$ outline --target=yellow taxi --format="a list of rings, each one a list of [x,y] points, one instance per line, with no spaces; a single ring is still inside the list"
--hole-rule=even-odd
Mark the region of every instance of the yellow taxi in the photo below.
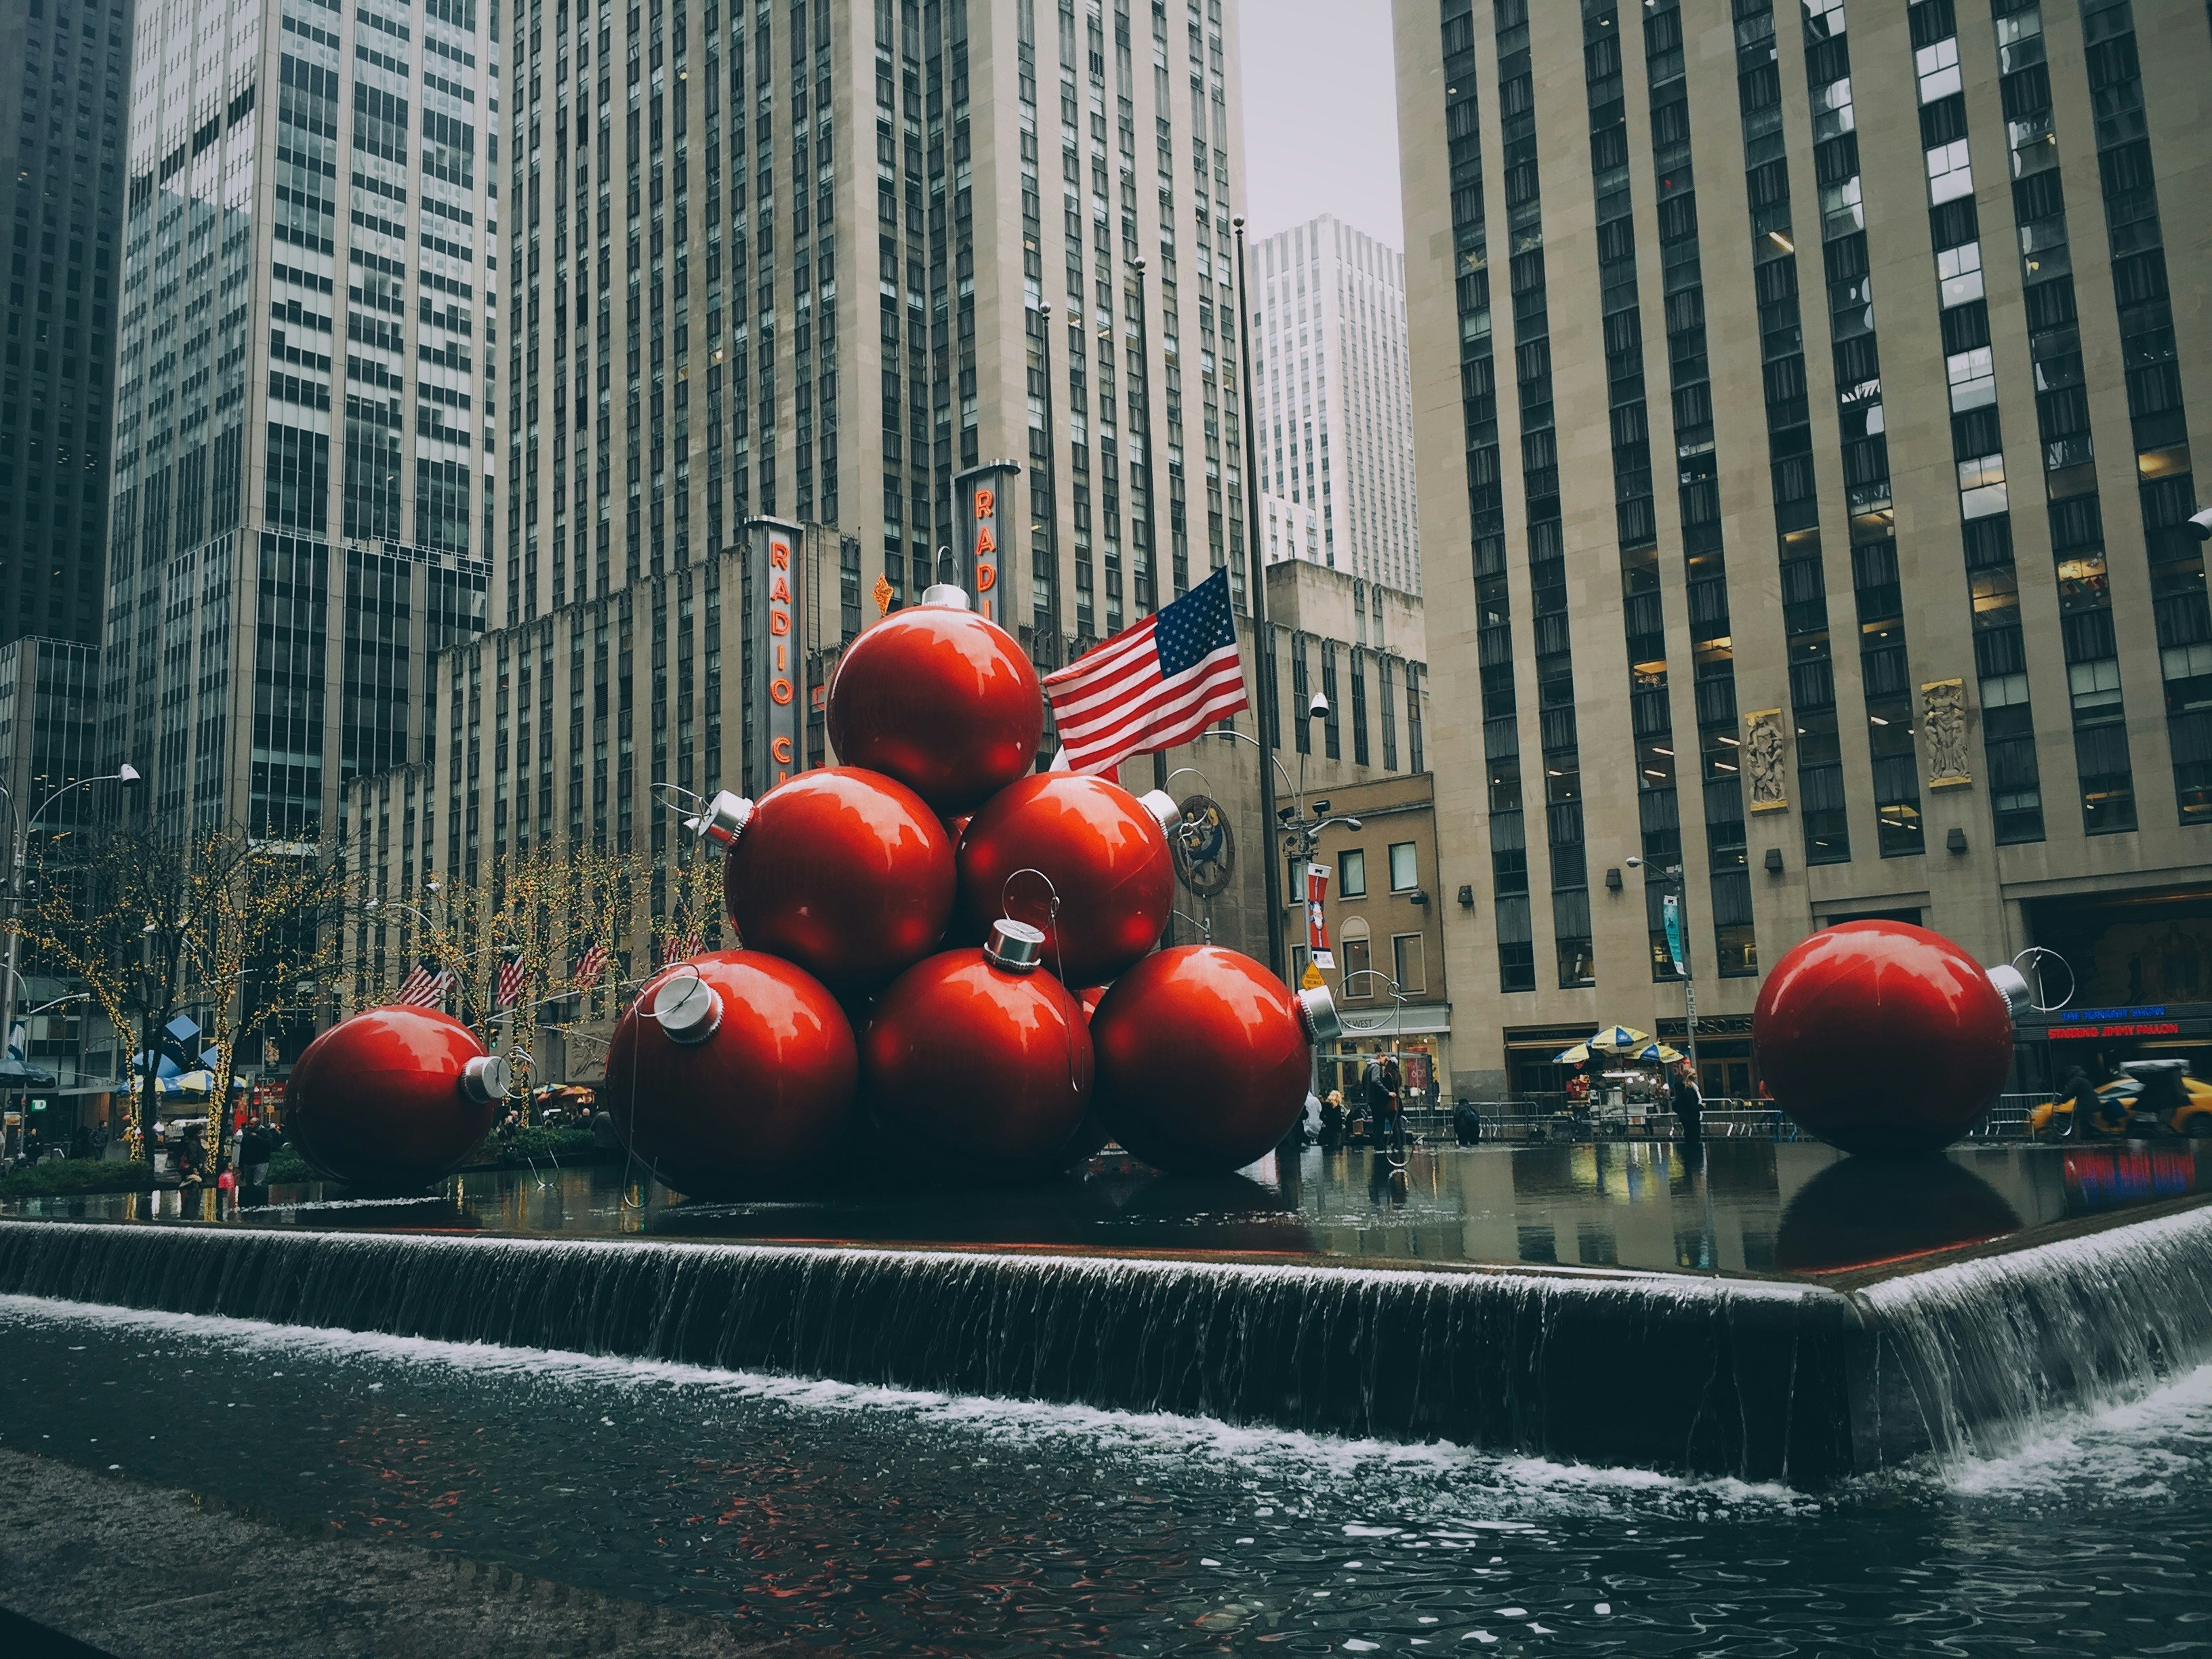
[[[2097,1116],[2106,1121],[2075,1127],[2074,1102],[2069,1097],[2050,1100],[2032,1108],[2027,1121],[2028,1133],[2034,1139],[2064,1139],[2076,1135],[2115,1138],[2157,1132],[2148,1121],[2137,1122],[2137,1112],[2142,1085],[2136,1078],[2124,1076],[2097,1088],[2100,1106]],[[2212,1136],[2212,1086],[2190,1075],[2182,1079],[2187,1101],[2161,1128],[2173,1133],[2194,1138]]]

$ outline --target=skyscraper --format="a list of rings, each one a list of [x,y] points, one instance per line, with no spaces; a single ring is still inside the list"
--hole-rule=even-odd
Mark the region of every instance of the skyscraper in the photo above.
[[[130,4],[34,0],[9,8],[0,23],[0,53],[12,68],[0,77],[0,224],[9,234],[5,367],[0,373],[0,643],[33,633],[92,644],[99,641],[111,456],[110,422],[124,183],[124,101],[131,46]]]
[[[408,760],[423,741],[427,653],[483,629],[495,497],[498,76],[496,0],[210,0],[142,9],[134,55],[101,734],[102,755],[145,773],[151,809],[173,820],[240,822],[257,836],[310,836],[331,820],[342,779]]]
[[[979,503],[988,501],[1000,547],[994,609],[1044,666],[1132,622],[1225,563],[1243,604],[1244,516],[1232,234],[1238,137],[1229,80],[1237,14],[1221,0],[1014,0],[996,3],[776,0],[773,5],[645,0],[629,9],[562,0],[514,12],[506,416],[514,438],[493,574],[492,635],[445,653],[437,665],[441,751],[416,773],[378,782],[414,802],[414,840],[392,844],[382,868],[476,871],[501,851],[561,839],[662,849],[682,828],[649,794],[660,781],[702,793],[739,781],[750,743],[742,556],[754,520],[786,521],[808,616],[795,644],[817,692],[843,640],[937,580],[939,547],[974,552]]]
[[[1397,251],[1328,215],[1261,240],[1252,249],[1255,396],[1258,409],[1261,486],[1273,532],[1268,556],[1304,556],[1370,582],[1419,595],[1420,572],[1405,313],[1404,261]]]
[[[2208,222],[2192,183],[2209,142],[2197,114],[2209,46],[2203,10],[2121,1],[1655,0],[1535,8],[1521,0],[1399,0],[1395,5],[1416,408],[1443,880],[1470,880],[1480,899],[1452,939],[1454,988],[1495,988],[1504,1012],[1486,1053],[1463,1025],[1455,1051],[1468,1088],[1545,1084],[1555,1034],[1650,1012],[1672,1041],[1686,1031],[1663,922],[1669,897],[1683,905],[1710,1090],[1749,1087],[1748,1018],[1761,969],[1814,926],[1863,914],[1918,919],[1994,963],[2035,944],[2063,949],[2088,1001],[2198,1003],[2212,942],[2212,632],[2193,512],[2192,444],[2206,441],[2212,365],[2182,319],[2203,306]]]

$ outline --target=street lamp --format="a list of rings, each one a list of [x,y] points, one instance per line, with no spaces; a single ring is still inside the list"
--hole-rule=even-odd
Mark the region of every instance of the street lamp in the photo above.
[[[0,784],[0,796],[6,799],[13,830],[9,892],[10,911],[4,980],[0,980],[0,1053],[12,1031],[15,1017],[15,988],[21,979],[17,969],[25,867],[28,854],[29,836],[46,811],[64,796],[78,788],[111,781],[127,785],[138,781],[141,774],[126,763],[112,774],[76,780],[49,792],[25,821],[20,814],[14,796],[4,784]]]
[[[1693,1076],[1702,1087],[1702,1074],[1698,1063],[1693,969],[1687,933],[1686,914],[1686,886],[1682,868],[1679,864],[1661,868],[1650,866],[1639,856],[1631,855],[1624,860],[1628,868],[1644,871],[1646,884],[1655,881],[1674,887],[1678,902],[1678,925],[1681,932],[1683,945],[1680,961],[1681,978],[1684,984],[1688,1055]]]

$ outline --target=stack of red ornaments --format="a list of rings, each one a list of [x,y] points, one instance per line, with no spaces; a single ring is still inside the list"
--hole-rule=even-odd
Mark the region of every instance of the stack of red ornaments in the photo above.
[[[1155,951],[1172,912],[1174,803],[1158,791],[1140,799],[1100,776],[1030,771],[1043,732],[1044,704],[1036,675],[1012,636],[958,601],[903,609],[862,635],[846,650],[828,691],[827,729],[842,764],[796,775],[752,802],[720,795],[699,822],[700,833],[727,846],[725,896],[743,947],[671,966],[643,988],[614,1036],[602,1098],[633,1151],[678,1191],[708,1195],[755,1189],[805,1174],[859,1128],[905,1164],[959,1176],[1033,1176],[1061,1168],[1112,1138],[1158,1168],[1200,1174],[1241,1168],[1277,1144],[1304,1109],[1311,1034],[1334,1028],[1325,991],[1296,997],[1255,961],[1211,945]]]
[[[829,692],[828,734],[844,764],[793,776],[755,802],[720,795],[697,827],[726,848],[726,902],[744,947],[670,966],[644,987],[615,1031],[601,1098],[631,1149],[676,1190],[711,1197],[791,1182],[855,1142],[945,1175],[1016,1176],[1051,1172],[1116,1139],[1135,1156],[1176,1173],[1224,1173],[1276,1145],[1303,1110],[1311,1037],[1336,1029],[1326,991],[1292,995],[1255,961],[1210,945],[1156,951],[1172,911],[1174,803],[1158,791],[1140,799],[1102,777],[1031,771],[1045,720],[1039,680],[1012,637],[968,608],[956,589],[951,600],[899,611],[847,649]],[[511,1085],[506,1066],[455,1019],[423,1007],[376,1008],[332,1027],[302,1055],[288,1091],[288,1122],[301,1149],[327,1176],[359,1183],[416,1187],[449,1170],[482,1139]]]

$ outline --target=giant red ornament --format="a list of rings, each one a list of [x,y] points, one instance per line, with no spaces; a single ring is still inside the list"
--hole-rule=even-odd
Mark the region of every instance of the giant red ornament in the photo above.
[[[969,811],[1032,768],[1042,732],[1043,703],[1038,677],[1015,640],[1002,628],[972,611],[950,604],[927,603],[899,611],[860,634],[843,652],[828,690],[826,718],[828,737],[842,763],[878,771],[905,783],[939,813],[950,817]]]
[[[1204,945],[1172,948],[1146,957],[1111,985],[1090,1022],[1097,1059],[1099,1116],[1122,1147],[1158,1169],[1181,1174],[1221,1174],[1242,1168],[1275,1146],[1303,1113],[1309,1084],[1311,1042],[1336,1034],[1334,1007],[1324,988],[1293,994],[1259,962],[1224,948]]]
[[[908,969],[884,993],[862,1040],[862,1071],[868,1108],[896,1152],[963,1173],[1037,1176],[1066,1163],[1091,1097],[1093,1058],[1088,1027],[1076,998],[1049,975],[1036,970],[1040,930],[1002,919],[985,949],[943,952]]]
[[[512,1082],[507,1060],[487,1053],[466,1025],[441,1012],[415,1006],[374,1008],[339,1022],[314,1039],[297,1060],[285,1088],[284,1131],[306,1160],[325,1176],[356,1186],[395,1189],[419,1187],[452,1170],[489,1133]]]
[[[1928,930],[1897,921],[1862,920],[1816,933],[1790,951],[1773,968],[1761,989],[1753,1016],[1753,1042],[1759,1069],[1776,1103],[1802,1128],[1849,1152],[1904,1155],[1940,1148],[1959,1137],[1995,1103],[2011,1063],[2014,1011],[2027,1005],[2025,981],[2009,967],[1987,971],[1954,943]]]
[[[754,950],[714,952],[669,968],[646,986],[616,1028],[599,1103],[611,1113],[625,1145],[666,1184],[688,1195],[714,1197],[744,1193],[805,1171],[840,1143],[849,1129],[858,1070],[856,1042],[846,1016],[828,988],[799,966]]]
[[[1070,986],[1083,986],[1110,980],[1155,947],[1172,915],[1174,866],[1163,824],[1175,818],[1173,801],[1157,791],[1142,801],[1104,778],[1065,771],[1027,776],[999,793],[975,815],[961,841],[957,855],[962,922],[978,938],[998,916],[1010,914],[1046,930],[1042,963]]]
[[[876,988],[936,949],[952,913],[955,884],[952,842],[941,821],[906,787],[878,774],[842,766],[799,773],[750,803],[724,793],[699,822],[700,834],[727,843],[724,891],[730,915],[744,945],[793,960],[840,994]]]

